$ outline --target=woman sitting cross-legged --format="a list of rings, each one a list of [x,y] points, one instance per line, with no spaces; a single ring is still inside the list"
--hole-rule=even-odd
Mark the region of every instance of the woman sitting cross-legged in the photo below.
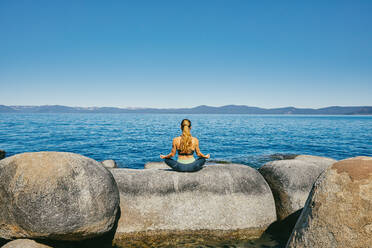
[[[200,170],[203,166],[208,158],[210,158],[210,154],[204,155],[202,154],[199,148],[199,142],[196,137],[192,137],[190,132],[191,126],[191,121],[187,119],[183,119],[181,125],[182,135],[173,139],[172,149],[170,153],[165,156],[160,154],[160,158],[165,159],[165,163],[173,169],[177,171],[184,172],[192,172]],[[177,161],[170,158],[174,156],[178,150],[178,157]],[[194,150],[199,158],[195,160],[193,154]]]

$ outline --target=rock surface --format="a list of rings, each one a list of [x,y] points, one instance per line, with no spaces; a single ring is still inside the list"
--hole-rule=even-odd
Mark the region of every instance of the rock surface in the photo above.
[[[289,240],[287,246],[289,248],[307,248],[320,247],[324,248],[343,247],[349,247],[372,248],[372,157],[357,157],[340,161],[334,164],[321,175],[315,183],[308,198],[305,206]]]
[[[311,190],[313,184],[318,176],[327,168],[337,161],[329,158],[306,155],[298,155],[294,159],[273,161],[267,163],[258,170],[260,172],[268,183],[273,193],[275,201],[277,214],[279,220],[283,220],[300,209],[302,209]],[[294,223],[295,225],[296,217]]]
[[[27,239],[18,239],[9,242],[3,246],[1,247],[4,248],[52,248],[51,246],[45,245],[37,242],[33,240]]]
[[[100,163],[104,166],[104,167],[109,169],[118,168],[117,163],[113,160],[105,160]]]
[[[263,177],[254,169],[244,165],[232,164],[225,165],[209,165],[197,172],[191,173],[182,173],[169,170],[153,170],[115,169],[111,170],[118,185],[120,194],[121,215],[115,237],[116,242],[121,242],[124,238],[132,239],[138,237],[144,239],[149,235],[161,235],[166,236],[170,234],[178,235],[194,233],[198,234],[202,232],[206,235],[224,235],[229,236],[231,231],[236,235],[244,235],[252,237],[257,237],[264,231],[269,224],[276,220],[274,200],[270,189]]]
[[[5,158],[6,154],[6,152],[2,150],[0,150],[0,160]]]
[[[144,165],[144,169],[171,169],[171,167],[170,167],[166,164],[164,163],[166,162],[148,162]]]
[[[117,186],[110,172],[94,160],[77,154],[58,152],[37,152],[20,154],[6,158],[0,161],[0,238],[8,239],[21,238],[46,238],[58,240],[81,240],[101,235],[110,230],[114,224],[119,205],[119,194]]]

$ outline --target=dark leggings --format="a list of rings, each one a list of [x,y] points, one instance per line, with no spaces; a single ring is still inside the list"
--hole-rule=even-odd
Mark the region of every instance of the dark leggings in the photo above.
[[[194,162],[186,164],[178,162],[172,159],[168,158],[166,160],[165,158],[165,163],[169,166],[174,170],[180,172],[193,172],[198,171],[202,169],[204,164],[205,164],[206,160],[205,158],[199,158],[194,161]]]

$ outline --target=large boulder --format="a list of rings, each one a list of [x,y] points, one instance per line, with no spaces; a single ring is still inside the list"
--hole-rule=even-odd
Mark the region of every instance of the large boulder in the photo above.
[[[368,248],[372,247],[372,157],[357,157],[340,161],[334,164],[322,174],[315,183],[308,198],[305,206],[289,240],[287,246],[289,248],[307,248],[320,247],[324,248],[343,247],[362,247]]]
[[[18,240],[14,240],[10,242],[9,242],[0,248],[51,248],[53,247],[43,244],[39,243],[33,240],[27,239],[16,239]]]
[[[225,165],[208,165],[198,172],[188,173],[177,172],[169,169],[162,170],[146,169],[142,170],[128,169],[115,169],[111,170],[118,185],[120,193],[121,214],[115,236],[115,243],[125,247],[125,241],[137,239],[144,242],[150,235],[152,242],[159,234],[163,241],[170,236],[194,235],[220,235],[231,238],[241,235],[246,238],[259,236],[276,218],[274,200],[270,189],[263,177],[254,169],[244,165],[232,164]]]
[[[279,220],[283,220],[292,214],[296,213],[298,218],[300,211],[303,207],[310,192],[313,184],[318,176],[327,168],[337,161],[329,158],[306,155],[299,155],[293,159],[272,161],[267,163],[258,170],[260,172],[268,183],[272,191],[274,196],[277,214]],[[297,219],[295,218],[292,224],[294,225]]]
[[[0,150],[0,160],[4,158],[5,158],[6,154],[6,152],[2,150]]]
[[[104,166],[104,167],[109,169],[118,168],[117,163],[113,160],[105,160],[100,163]]]
[[[38,152],[34,153],[25,153],[9,157],[0,161],[0,238],[8,239],[21,238],[31,238],[63,240],[81,240],[101,235],[111,230],[114,225],[119,205],[119,194],[117,186],[112,174],[95,160],[77,154],[60,152]]]

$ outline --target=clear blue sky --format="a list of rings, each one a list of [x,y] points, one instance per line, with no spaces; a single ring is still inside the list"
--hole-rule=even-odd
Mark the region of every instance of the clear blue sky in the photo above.
[[[125,1],[85,1],[73,0],[39,1],[1,0],[0,5],[0,104],[11,105],[33,105],[56,104],[73,106],[162,107],[190,107],[204,104],[215,106],[238,104],[263,107],[321,107],[335,105],[372,105],[372,1],[344,0],[324,1],[258,1],[217,0],[143,1],[139,0]]]

